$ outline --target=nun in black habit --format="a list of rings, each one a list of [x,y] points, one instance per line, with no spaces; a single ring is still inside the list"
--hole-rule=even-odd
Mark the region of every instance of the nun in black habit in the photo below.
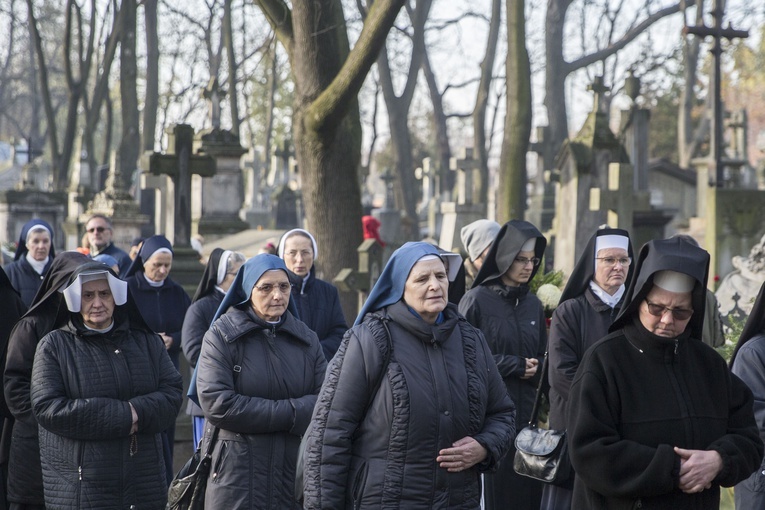
[[[550,411],[549,416],[550,428],[558,430],[566,430],[567,402],[571,383],[586,349],[608,333],[608,329],[620,310],[626,284],[629,280],[633,253],[628,231],[620,229],[601,228],[592,235],[569,278],[551,320],[548,343],[548,372]],[[570,508],[573,485],[573,476],[559,485],[545,485],[543,493],[541,508],[545,510],[565,510]]]
[[[587,350],[571,386],[568,422],[569,453],[576,473],[572,509],[610,508],[669,508],[720,509],[720,486],[729,487],[747,478],[761,464],[763,448],[754,418],[752,393],[740,379],[731,373],[723,358],[701,340],[709,259],[707,252],[679,238],[649,241],[642,248],[620,314],[610,328],[611,333]]]
[[[59,289],[63,288],[74,271],[81,265],[91,260],[80,252],[68,251],[60,254],[54,259],[40,286],[30,308],[15,325],[9,339],[4,375],[4,396],[10,412],[14,419],[9,455],[9,464],[14,467],[8,474],[8,502],[26,509],[44,509],[43,481],[40,459],[37,421],[32,413],[30,391],[33,362],[37,344],[46,334],[66,323],[69,314]]]
[[[755,420],[759,427],[760,438],[765,442],[765,282],[760,290],[732,355],[730,363],[733,373],[739,377],[748,385],[754,396],[754,408]],[[757,469],[749,478],[737,484],[734,490],[736,509],[765,509],[765,462]]]
[[[13,287],[5,272],[0,268],[0,302],[3,312],[3,319],[0,323],[0,375],[5,369],[8,342],[12,329],[21,316],[26,312],[26,306],[21,299],[19,294]],[[0,397],[0,412],[2,413],[0,425],[0,478],[0,510],[7,509],[6,487],[9,453],[13,423],[13,417],[9,410],[3,393]]]
[[[211,325],[216,312],[224,298],[226,292],[234,281],[237,271],[246,260],[243,254],[215,247],[211,253],[199,284],[184,318],[182,330],[182,348],[193,375],[201,349],[204,336]],[[204,434],[204,416],[202,410],[193,400],[189,399],[186,412],[192,416],[192,428],[193,444],[197,445]]]
[[[547,342],[546,325],[542,303],[529,289],[528,283],[537,271],[546,246],[546,240],[536,227],[527,221],[513,220],[502,226],[471,288],[460,301],[459,310],[471,324],[483,332],[508,392],[516,407],[516,424],[528,423],[534,403],[539,373]],[[512,459],[516,450],[513,445],[495,473],[484,475],[484,498],[487,509],[539,510],[543,483],[514,473]]]

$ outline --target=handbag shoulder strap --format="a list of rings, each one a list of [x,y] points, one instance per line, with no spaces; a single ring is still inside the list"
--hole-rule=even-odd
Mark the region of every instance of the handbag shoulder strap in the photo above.
[[[546,350],[544,357],[539,382],[537,387],[535,400],[529,420],[529,425],[536,425],[538,418],[539,408],[541,404],[542,395],[544,392],[544,388],[546,384],[548,372],[548,353]]]

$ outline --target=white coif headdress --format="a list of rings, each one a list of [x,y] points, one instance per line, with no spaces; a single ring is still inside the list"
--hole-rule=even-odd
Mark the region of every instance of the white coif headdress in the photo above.
[[[68,310],[74,313],[81,312],[82,285],[87,282],[102,279],[107,280],[111,292],[116,306],[124,305],[127,301],[128,286],[126,282],[116,277],[107,270],[96,270],[79,274],[73,282],[61,291],[64,295]]]

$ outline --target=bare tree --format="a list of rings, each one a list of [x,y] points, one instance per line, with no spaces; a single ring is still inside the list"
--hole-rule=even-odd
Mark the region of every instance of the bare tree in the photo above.
[[[357,260],[356,248],[362,239],[361,224],[362,209],[358,182],[361,130],[356,97],[370,68],[377,58],[404,0],[376,0],[369,9],[362,30],[352,50],[349,43],[342,3],[331,0],[318,0],[294,2],[291,10],[284,0],[256,0],[288,54],[295,81],[293,129],[297,159],[302,176],[304,202],[308,226],[327,255],[322,257],[322,270],[331,278],[344,267],[355,267]],[[354,315],[355,297],[351,295],[341,296],[347,318]]]
[[[160,54],[158,28],[158,0],[143,0],[146,43],[146,65],[145,92],[143,112],[142,151],[153,151],[155,147],[157,116],[159,101],[159,66]]]
[[[528,54],[525,44],[525,2],[516,2],[508,1],[507,5],[508,49],[506,64],[507,86],[507,107],[499,176],[499,197],[497,207],[497,218],[501,223],[513,219],[523,219],[525,210],[526,156],[531,128],[531,74]]]

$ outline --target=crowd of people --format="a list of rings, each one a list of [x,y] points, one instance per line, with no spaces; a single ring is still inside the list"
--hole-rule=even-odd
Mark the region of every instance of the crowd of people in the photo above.
[[[202,277],[192,298],[171,277],[174,248],[162,234],[135,240],[129,253],[114,245],[112,219],[98,213],[87,220],[81,249],[55,254],[53,227],[37,218],[22,227],[14,262],[0,271],[0,294],[5,312],[0,329],[4,389],[0,441],[0,510],[79,508],[164,508],[172,479],[175,424],[183,401],[181,352],[193,374],[188,407],[194,445],[212,457],[205,495],[206,509],[329,509],[352,508],[568,510],[573,509],[668,508],[719,509],[722,487],[734,487],[738,509],[765,508],[765,464],[763,460],[765,381],[765,283],[728,365],[713,348],[721,344],[721,328],[707,284],[710,255],[687,235],[649,242],[636,252],[627,231],[605,226],[594,232],[566,284],[550,322],[530,285],[543,263],[548,239],[529,221],[477,221],[461,229],[465,259],[426,241],[407,242],[391,254],[352,325],[345,318],[336,287],[318,277],[319,246],[310,231],[294,228],[250,258],[234,251],[214,247],[204,261]],[[566,431],[572,475],[551,485],[514,472],[515,433],[530,422],[539,387],[549,397],[549,428]],[[365,218],[366,236],[374,240],[378,225]]]

